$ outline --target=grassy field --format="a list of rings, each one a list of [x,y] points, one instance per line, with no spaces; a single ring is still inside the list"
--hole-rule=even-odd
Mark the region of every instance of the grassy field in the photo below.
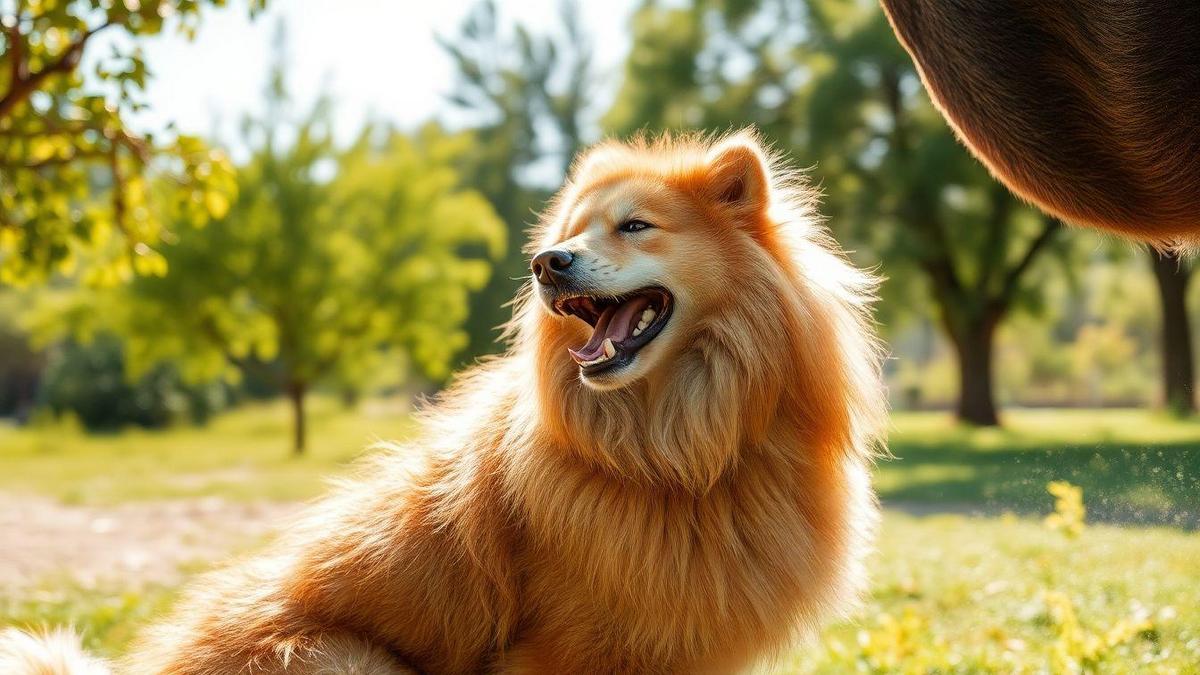
[[[849,619],[829,628],[817,643],[785,657],[777,670],[787,672],[1200,672],[1200,535],[1192,530],[1200,497],[1200,424],[1177,422],[1139,411],[1013,411],[1004,430],[962,430],[939,414],[897,414],[890,446],[897,459],[881,462],[877,482],[884,501],[901,508],[887,513],[872,571],[872,591],[865,605]],[[403,436],[410,428],[402,406],[374,404],[352,413],[322,400],[314,405],[311,454],[295,459],[286,452],[286,412],[278,404],[249,408],[221,417],[207,428],[93,437],[60,428],[0,429],[0,491],[26,491],[74,504],[107,505],[209,494],[233,500],[306,498],[320,491],[321,476],[340,472],[372,439]],[[138,629],[171,604],[176,585],[134,584],[113,580],[86,584],[51,575],[35,588],[0,600],[0,624],[73,623],[85,633],[89,646],[107,654],[119,654]],[[1119,523],[1143,521],[1155,526],[1086,525],[1076,537],[1045,527],[1040,517],[1055,507],[1046,483],[1061,479],[1081,486],[1089,515]],[[184,574],[206,567],[198,560]]]
[[[289,453],[289,410],[280,403],[250,405],[219,417],[204,427],[182,427],[166,431],[132,430],[117,434],[88,435],[66,424],[27,429],[0,426],[0,490],[37,492],[73,504],[108,504],[137,500],[217,495],[232,499],[300,500],[320,494],[326,476],[335,475],[375,441],[402,438],[411,430],[407,404],[395,402],[371,402],[350,413],[331,400],[314,397],[309,406],[309,449],[300,458]]]
[[[990,512],[1042,513],[1048,508],[1044,488],[1050,480],[1066,480],[1083,488],[1093,519],[1117,522],[1200,526],[1200,421],[1180,421],[1142,410],[1080,410],[1046,409],[1009,411],[1004,429],[972,429],[957,426],[943,413],[896,413],[893,418],[894,431],[889,444],[895,460],[880,463],[876,486],[884,502],[952,505],[956,504]]]

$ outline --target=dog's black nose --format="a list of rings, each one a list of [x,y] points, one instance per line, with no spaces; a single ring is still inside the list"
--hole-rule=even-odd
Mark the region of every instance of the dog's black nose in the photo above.
[[[551,249],[541,252],[534,256],[531,262],[531,269],[535,278],[543,285],[556,285],[562,280],[565,271],[569,268],[573,261],[573,255],[568,251],[556,249]]]

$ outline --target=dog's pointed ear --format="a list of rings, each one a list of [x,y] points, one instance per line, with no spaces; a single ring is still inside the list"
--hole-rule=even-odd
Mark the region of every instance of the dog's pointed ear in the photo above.
[[[740,210],[753,211],[765,208],[769,202],[770,185],[768,161],[760,146],[750,134],[739,133],[716,144],[709,152],[707,158],[707,192],[712,199],[724,205]]]

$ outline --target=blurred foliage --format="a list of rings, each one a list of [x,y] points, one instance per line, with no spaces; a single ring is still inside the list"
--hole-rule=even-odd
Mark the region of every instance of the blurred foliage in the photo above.
[[[32,345],[26,330],[16,321],[21,315],[22,299],[16,293],[0,291],[0,417],[11,417],[23,422],[33,412],[39,381],[45,366],[44,354]]]
[[[604,130],[620,135],[665,128],[729,129],[752,123],[794,162],[809,163],[833,231],[857,261],[887,276],[877,312],[895,358],[886,365],[895,406],[918,408],[954,406],[967,377],[997,370],[987,389],[1004,405],[1136,405],[1165,401],[1155,376],[1163,370],[1162,321],[1143,253],[1078,232],[1067,233],[1017,203],[964,152],[926,98],[909,61],[873,0],[698,0],[687,3],[642,2],[630,21],[632,41],[613,104],[607,107],[579,4],[565,0],[557,23],[540,33],[506,20],[499,3],[481,0],[440,44],[456,70],[447,99],[467,128],[450,133],[433,124],[405,135],[378,125],[365,130],[350,148],[333,147],[327,102],[296,115],[286,102],[282,63],[276,68],[267,115],[244,124],[245,142],[255,153],[238,181],[224,157],[198,143],[193,148],[212,163],[202,179],[178,181],[186,165],[163,150],[163,139],[142,138],[156,154],[122,176],[128,190],[116,190],[106,161],[78,140],[37,170],[21,169],[22,180],[72,180],[78,196],[17,186],[17,174],[0,164],[0,186],[40,209],[104,219],[76,232],[46,214],[29,212],[30,227],[0,227],[0,275],[10,282],[43,281],[22,307],[0,307],[0,414],[29,414],[45,355],[13,320],[26,314],[36,343],[51,348],[66,331],[82,339],[108,331],[126,337],[122,353],[132,381],[166,361],[193,382],[219,378],[254,396],[325,386],[352,403],[361,392],[397,386],[415,373],[437,385],[462,361],[500,349],[496,327],[510,317],[508,302],[528,274],[524,232],[562,178],[576,152],[594,136],[601,113]],[[195,30],[213,2],[114,6],[30,1],[13,4],[0,39],[21,46],[34,67],[92,28],[136,35]],[[89,124],[118,124],[139,107],[148,70],[133,42],[116,56],[97,60],[99,92],[87,94],[79,68],[49,76],[42,83],[57,108],[38,114],[39,91],[18,106],[25,126],[88,113]],[[114,218],[118,191],[140,223],[128,237]],[[25,147],[0,115],[0,154]],[[103,290],[123,279],[135,279],[128,292]],[[113,152],[133,162],[119,136]],[[77,267],[83,279],[62,278]]]
[[[506,256],[497,262],[496,273],[484,289],[473,296],[467,328],[471,338],[467,357],[500,351],[498,327],[511,317],[510,300],[529,273],[527,255],[522,251],[527,229],[561,180],[573,158],[585,143],[586,112],[597,87],[591,61],[591,48],[576,2],[566,1],[560,7],[560,31],[550,35],[535,35],[520,24],[506,31],[495,2],[487,0],[474,4],[455,36],[438,40],[455,65],[456,77],[448,102],[471,117],[470,144],[455,162],[466,182],[486,196],[507,225]]]
[[[303,398],[312,387],[324,382],[361,387],[404,380],[408,368],[434,379],[447,377],[452,357],[468,343],[463,329],[469,292],[481,288],[490,276],[489,260],[504,252],[504,229],[486,199],[464,187],[450,160],[463,152],[464,137],[448,136],[431,126],[412,137],[381,128],[367,128],[350,148],[339,152],[331,140],[327,102],[296,118],[290,110],[281,70],[277,69],[270,85],[268,113],[245,124],[246,143],[255,149],[252,158],[238,173],[238,193],[227,214],[201,228],[179,227],[161,255],[171,271],[165,276],[145,276],[112,291],[80,292],[67,305],[45,313],[83,334],[103,327],[125,337],[131,377],[139,377],[160,362],[174,362],[189,381],[223,380],[236,383],[249,370],[261,376],[272,363],[280,386],[293,398],[296,416],[295,444],[298,451],[304,446]],[[284,132],[292,132],[286,144],[279,139]]]
[[[482,243],[493,258],[503,250],[502,227],[484,198],[458,187],[458,177],[443,159],[450,141],[435,132],[416,139],[392,133],[375,143],[367,132],[351,150],[335,157],[319,115],[301,123],[294,144],[282,150],[270,139],[241,172],[239,195],[230,214],[203,229],[185,232],[164,254],[177,271],[165,277],[137,279],[122,304],[134,307],[123,328],[129,339],[134,373],[165,359],[179,359],[190,379],[237,378],[240,369],[278,359],[284,387],[298,396],[328,377],[366,387],[371,372],[402,378],[404,362],[433,378],[446,377],[451,357],[467,343],[466,334],[458,328],[467,316],[467,291],[480,288],[489,277],[487,258],[461,255],[461,247]],[[333,181],[323,181],[314,174],[322,161],[336,161],[339,169]]]
[[[0,226],[0,284],[11,285],[40,280],[52,272],[71,273],[84,263],[87,282],[110,285],[139,274],[160,274],[166,269],[157,248],[166,235],[163,212],[168,206],[179,219],[195,225],[226,212],[234,187],[232,168],[226,156],[195,137],[170,132],[167,139],[138,134],[125,124],[128,116],[144,107],[142,96],[150,73],[136,39],[172,30],[193,35],[208,8],[226,5],[225,0],[140,0],[136,2],[112,2],[97,0],[12,0],[0,12]],[[96,61],[89,88],[79,65],[98,34],[124,33],[130,46],[113,43],[112,52]],[[251,0],[251,12],[261,9],[265,0]],[[149,188],[155,175],[161,189]]]
[[[111,335],[101,335],[87,343],[66,342],[51,350],[38,394],[40,404],[56,415],[70,414],[90,431],[114,431],[130,425],[159,429],[180,418],[202,423],[226,402],[225,391],[218,384],[186,385],[172,364],[159,364],[133,379],[127,378],[120,340]]]

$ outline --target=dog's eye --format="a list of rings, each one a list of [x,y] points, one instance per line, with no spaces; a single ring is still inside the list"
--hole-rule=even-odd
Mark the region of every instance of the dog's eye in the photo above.
[[[629,233],[642,231],[653,227],[651,224],[640,220],[632,220],[622,223],[618,228],[619,231]]]

